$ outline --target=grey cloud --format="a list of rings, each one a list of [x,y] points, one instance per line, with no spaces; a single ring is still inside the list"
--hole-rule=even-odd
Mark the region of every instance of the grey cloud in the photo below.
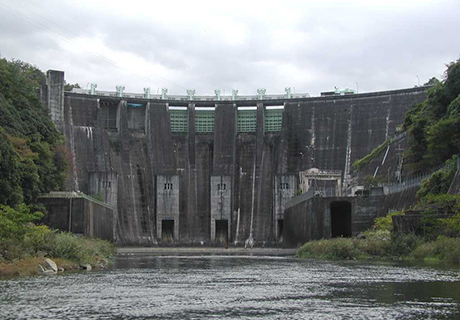
[[[171,93],[183,93],[183,87],[194,88],[200,93],[212,94],[215,88],[230,90],[237,87],[241,93],[255,93],[258,87],[266,87],[269,92],[282,93],[287,85],[295,86],[298,91],[308,91],[315,95],[336,85],[354,87],[359,83],[360,91],[385,90],[411,86],[417,83],[416,74],[424,81],[432,76],[438,76],[444,69],[443,64],[458,58],[460,51],[460,39],[456,34],[460,27],[460,23],[456,16],[460,5],[454,1],[444,1],[407,7],[383,8],[349,2],[333,6],[329,3],[298,3],[290,8],[293,16],[251,16],[244,14],[233,19],[246,25],[247,33],[243,44],[229,44],[219,38],[207,36],[213,30],[204,30],[199,24],[177,25],[164,24],[144,16],[114,16],[108,9],[75,2],[45,1],[40,7],[29,7],[48,19],[42,21],[68,38],[102,36],[105,43],[113,50],[132,53],[153,64],[161,65],[171,72],[163,75],[145,74],[143,70],[130,70],[152,80],[156,85],[169,87]],[[2,53],[28,61],[32,60],[41,68],[51,65],[49,60],[52,51],[53,65],[61,65],[73,82],[104,81],[98,86],[112,88],[117,82],[139,91],[149,84],[90,54],[79,55],[61,50],[59,44],[61,40],[41,31],[14,17],[0,13],[0,27],[8,23],[8,28],[0,28],[0,46]],[[287,46],[274,40],[273,32],[292,28],[306,39]],[[283,68],[292,64],[300,77],[295,77]],[[30,1],[20,1],[23,6]]]

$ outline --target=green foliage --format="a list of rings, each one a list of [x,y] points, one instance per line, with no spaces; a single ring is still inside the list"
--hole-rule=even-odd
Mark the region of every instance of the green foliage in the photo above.
[[[310,258],[329,259],[333,260],[342,259],[354,259],[358,258],[360,252],[356,248],[351,238],[334,238],[334,239],[311,241],[304,244],[297,252],[297,256],[304,258]]]
[[[33,225],[31,222],[41,219],[44,215],[40,212],[30,212],[30,208],[23,204],[21,204],[14,208],[4,205],[0,205],[0,242],[8,239],[12,239],[22,241],[26,233],[30,230]]]
[[[19,157],[15,150],[15,149],[4,130],[0,127],[0,204],[15,205],[22,202],[23,198],[21,184],[22,175],[19,161]]]
[[[380,217],[376,218],[374,224],[371,229],[371,230],[376,231],[385,231],[390,232],[393,230],[393,226],[392,217],[395,216],[400,215],[404,215],[404,211],[400,211],[396,212],[390,213],[384,217]]]
[[[48,246],[47,241],[53,231],[47,226],[43,225],[33,225],[28,231],[25,236],[23,243],[23,247],[28,249],[31,254],[37,253],[43,250]]]
[[[408,255],[419,245],[423,243],[423,239],[413,234],[404,234],[402,235],[393,235],[391,241],[388,254],[395,257],[402,257]]]
[[[441,82],[435,77],[432,77],[428,82],[424,83],[424,86],[432,86],[437,84]]]
[[[424,180],[421,187],[417,193],[417,199],[420,200],[429,195],[438,195],[447,193],[451,184],[457,168],[456,167],[457,157],[456,155],[449,159],[446,163],[445,168],[439,170],[432,174],[428,179]]]
[[[67,83],[65,83],[64,90],[67,91],[72,91],[73,88],[77,88],[79,89],[81,88],[79,84],[77,83],[73,84]]]
[[[21,61],[0,59],[0,203],[14,206],[22,202],[29,204],[34,203],[38,194],[61,189],[64,182],[68,165],[68,157],[63,147],[63,137],[56,129],[49,116],[49,111],[41,105],[38,90],[45,80],[45,75],[37,68]]]
[[[447,65],[447,69],[445,72],[445,78],[446,76],[445,85],[445,93],[449,101],[453,100],[460,95],[460,59],[455,62],[451,62],[451,63]]]
[[[420,229],[426,240],[432,240],[441,235],[456,236],[460,236],[460,196],[458,195],[441,194],[437,195],[433,194],[428,194],[419,200],[418,204],[414,208],[420,211],[421,216]]]
[[[0,216],[0,229],[2,232],[0,236],[0,260],[4,259],[8,260],[21,259],[32,256],[42,255],[52,258],[61,258],[73,261],[79,263],[88,263],[93,265],[101,258],[108,258],[114,254],[116,248],[110,242],[98,239],[92,239],[66,232],[58,232],[54,230],[50,230],[48,226],[36,226],[30,222],[41,218],[41,213],[35,213],[31,214],[23,204],[20,211],[8,207],[4,211],[8,213],[8,221]]]
[[[406,168],[410,168],[414,171],[419,171],[442,163],[460,151],[460,119],[459,115],[460,105],[460,59],[446,66],[445,81],[435,83],[433,87],[428,90],[428,97],[423,103],[415,105],[406,113],[404,121],[403,129],[408,131],[408,137],[407,150],[405,154],[406,164]]]
[[[441,220],[444,226],[444,234],[448,236],[455,237],[460,237],[460,208],[456,210],[458,213],[449,218],[445,218]]]
[[[405,156],[406,162],[410,163],[415,169],[415,171],[421,170],[426,166],[424,160],[424,155],[427,149],[427,126],[429,119],[423,115],[415,115],[409,120],[405,120],[405,124],[412,123],[408,128],[408,132],[407,151],[405,151]]]
[[[103,202],[105,202],[105,198],[102,189],[100,192],[95,195],[94,195],[91,197],[98,201]]]
[[[353,164],[353,168],[356,170],[360,170],[363,168],[367,165],[380,154],[385,150],[385,148],[393,142],[393,139],[390,138],[380,145],[372,150],[371,153],[360,159],[356,160]]]
[[[411,252],[410,257],[417,260],[436,260],[449,262],[454,263],[460,263],[460,238],[449,238],[451,237],[439,236],[436,241],[422,243],[418,246]]]
[[[454,236],[455,237],[460,236],[460,195],[455,195],[443,194],[437,195],[429,194],[421,199],[420,203],[415,207],[422,211],[423,221],[422,220],[423,227],[426,237],[432,239],[440,235]],[[439,218],[438,214],[451,216],[446,218]]]
[[[441,163],[456,154],[460,151],[460,118],[458,114],[456,115],[441,119],[427,129],[427,136],[426,140],[427,142],[428,152],[425,158],[431,163]]]
[[[452,101],[449,105],[447,112],[448,117],[452,118],[455,117],[459,117],[460,115],[460,94],[456,99]]]
[[[435,208],[440,212],[444,214],[454,214],[460,211],[460,195],[440,194],[439,195],[433,194],[428,194],[421,199],[415,207],[414,205],[414,209],[419,210],[427,210]]]

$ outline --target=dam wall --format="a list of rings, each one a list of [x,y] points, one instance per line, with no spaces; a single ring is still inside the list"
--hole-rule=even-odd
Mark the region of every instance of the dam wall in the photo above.
[[[68,190],[78,190],[91,195],[103,195],[108,204],[116,208],[116,238],[119,245],[153,245],[170,243],[181,244],[241,243],[250,238],[257,242],[277,242],[283,232],[284,216],[284,205],[298,190],[298,172],[312,168],[341,171],[344,191],[348,188],[354,176],[352,162],[367,154],[395,133],[397,125],[401,124],[405,113],[412,104],[426,100],[426,87],[344,96],[286,99],[222,101],[169,100],[103,96],[65,92],[62,110],[63,124],[58,127],[66,136],[66,144],[72,155],[72,175],[68,182]]]

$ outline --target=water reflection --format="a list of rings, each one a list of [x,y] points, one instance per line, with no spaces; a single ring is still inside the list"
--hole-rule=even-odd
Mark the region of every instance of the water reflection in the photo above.
[[[273,257],[221,257],[217,256],[199,257],[175,257],[125,256],[117,259],[113,267],[106,271],[74,274],[52,277],[24,278],[0,282],[0,319],[7,319],[182,319],[234,319],[238,318],[291,319],[336,319],[367,318],[390,319],[398,318],[411,319],[429,318],[448,319],[460,317],[460,286],[459,269],[398,265],[386,263],[332,262],[312,261]]]

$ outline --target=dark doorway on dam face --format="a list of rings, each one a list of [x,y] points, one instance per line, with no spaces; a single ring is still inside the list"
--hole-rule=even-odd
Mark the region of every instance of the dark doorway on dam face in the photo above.
[[[331,218],[331,237],[352,237],[351,218],[351,203],[347,201],[335,201],[330,204]]]
[[[173,243],[174,239],[174,220],[162,220],[162,241],[165,243]]]
[[[284,220],[282,219],[278,219],[277,222],[278,234],[277,232],[278,237],[277,241],[282,242],[283,240],[283,236],[284,224]]]
[[[224,245],[225,247],[228,243],[228,220],[215,220],[216,240],[217,243],[220,243]]]

